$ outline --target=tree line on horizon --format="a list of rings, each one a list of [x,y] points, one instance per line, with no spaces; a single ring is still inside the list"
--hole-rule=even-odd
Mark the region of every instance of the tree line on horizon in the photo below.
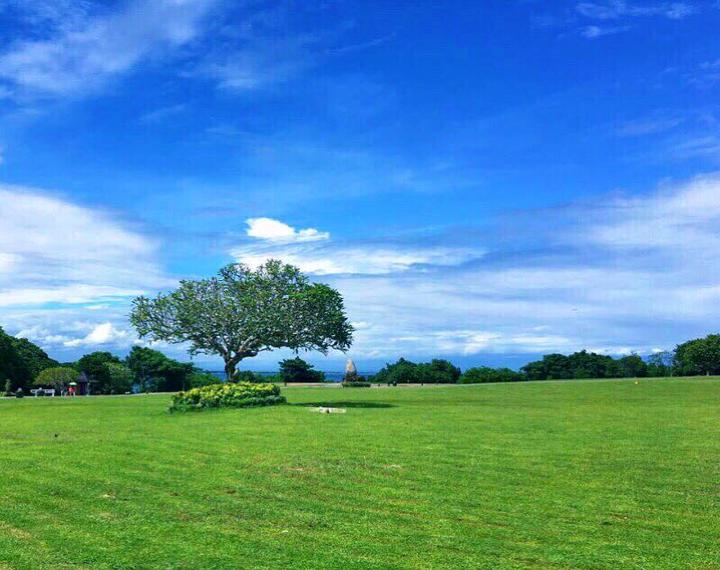
[[[387,384],[430,383],[456,384],[507,382],[593,378],[610,378],[720,375],[720,334],[681,343],[674,351],[654,354],[646,358],[633,354],[617,358],[586,351],[577,352],[569,355],[549,354],[539,360],[528,363],[519,370],[481,366],[463,370],[444,359],[434,359],[429,362],[416,363],[401,357],[397,362],[388,364],[375,374],[367,377],[368,381]],[[174,392],[220,382],[218,377],[191,364],[175,360],[154,349],[135,346],[124,359],[106,351],[92,352],[71,363],[61,363],[53,359],[41,348],[27,339],[9,336],[0,326],[0,388],[7,393],[14,393],[19,389],[28,391],[32,386],[54,387],[60,389],[82,373],[89,379],[92,394],[123,394],[133,390],[145,392]],[[278,374],[269,377],[248,371],[237,371],[232,380],[250,382],[324,382],[325,375],[300,358],[281,360]]]

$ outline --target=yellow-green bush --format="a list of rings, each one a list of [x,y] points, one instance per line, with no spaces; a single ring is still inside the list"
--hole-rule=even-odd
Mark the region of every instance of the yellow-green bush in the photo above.
[[[188,391],[178,393],[173,396],[170,411],[184,411],[227,407],[236,408],[273,405],[283,403],[287,400],[280,393],[280,388],[273,384],[257,384],[241,382],[242,383],[230,383],[216,384],[195,388]]]

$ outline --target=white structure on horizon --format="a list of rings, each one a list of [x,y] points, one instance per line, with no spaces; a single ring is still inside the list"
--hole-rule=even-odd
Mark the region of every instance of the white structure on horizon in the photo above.
[[[357,375],[357,369],[352,359],[348,359],[345,366],[345,376],[352,376]]]

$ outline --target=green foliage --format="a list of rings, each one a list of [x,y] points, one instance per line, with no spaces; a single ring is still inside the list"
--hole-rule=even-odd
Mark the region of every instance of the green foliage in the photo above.
[[[297,357],[292,359],[284,359],[279,364],[279,377],[282,382],[289,383],[313,383],[326,381],[324,372],[314,370],[313,366],[300,358]]]
[[[673,353],[666,351],[655,353],[648,357],[647,366],[647,375],[650,377],[661,377],[672,376],[673,368],[674,357]]]
[[[618,374],[619,377],[630,378],[639,378],[648,376],[648,365],[638,354],[633,354],[621,358],[617,360]]]
[[[297,268],[272,259],[255,271],[242,264],[228,265],[222,269],[217,277],[195,281],[183,280],[177,290],[152,299],[142,296],[134,299],[131,320],[140,336],[175,343],[188,343],[192,353],[217,354],[223,358],[228,379],[233,380],[238,362],[264,351],[285,347],[297,350],[317,350],[324,353],[331,349],[346,350],[351,345],[353,329],[346,317],[342,298],[338,292],[326,285],[311,283]]]
[[[524,376],[520,373],[507,368],[474,367],[467,370],[461,375],[459,382],[463,384],[487,383],[508,382],[515,382],[524,380]]]
[[[187,383],[190,388],[196,388],[223,383],[218,377],[213,374],[206,372],[200,371],[196,371],[189,375],[187,379]]]
[[[19,388],[27,388],[32,380],[32,375],[28,366],[21,357],[16,348],[16,343],[14,338],[6,334],[0,326],[0,379],[9,380],[10,384],[10,388],[9,392],[14,392]]]
[[[276,381],[282,381],[275,376],[270,376],[264,375],[250,371],[244,370],[242,371],[237,371],[235,375],[234,380],[238,382],[261,383]]]
[[[69,383],[77,380],[79,373],[74,368],[57,366],[58,367],[47,368],[43,370],[38,374],[33,383],[36,386],[51,386],[59,391],[69,385]]]
[[[430,362],[417,364],[401,357],[395,364],[388,364],[375,375],[372,377],[372,381],[380,383],[394,384],[419,383],[442,383],[446,384],[455,383],[459,380],[461,373],[460,369],[456,367],[446,360],[438,359],[434,359]]]
[[[347,388],[362,388],[371,387],[372,385],[371,383],[366,381],[360,380],[356,380],[352,381],[342,381],[342,387]]]
[[[279,387],[273,384],[237,383],[221,383],[193,389],[173,395],[170,411],[186,411],[213,408],[235,408],[274,405],[286,402],[285,398],[281,396]]]
[[[84,372],[87,376],[91,383],[93,393],[108,394],[113,393],[114,388],[110,370],[107,365],[110,364],[122,364],[121,360],[109,352],[103,351],[97,351],[88,354],[79,359],[75,366],[80,372]]]
[[[25,364],[31,376],[35,378],[45,369],[59,366],[58,362],[48,356],[46,352],[36,345],[27,339],[23,338],[13,338],[13,343],[18,355]]]
[[[681,344],[676,348],[675,355],[675,369],[678,374],[687,376],[692,375],[713,375],[720,374],[720,335],[715,334],[699,339],[695,339]]]
[[[560,354],[545,355],[542,360],[529,363],[520,370],[528,380],[571,379],[594,378],[607,378],[622,377],[622,372],[616,361],[610,356],[580,351],[567,356]]]
[[[105,393],[114,394],[123,394],[131,391],[134,379],[133,373],[128,367],[123,364],[114,362],[108,362],[105,364],[108,374],[108,382],[104,389],[105,389]]]
[[[131,350],[124,363],[132,370],[135,380],[140,386],[141,391],[151,391],[172,392],[187,389],[194,386],[190,378],[196,371],[193,365],[188,363],[182,363],[168,357],[159,351],[145,347],[135,347]]]

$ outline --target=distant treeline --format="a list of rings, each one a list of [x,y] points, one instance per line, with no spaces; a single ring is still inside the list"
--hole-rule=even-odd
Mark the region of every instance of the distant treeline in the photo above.
[[[366,379],[371,382],[391,384],[426,383],[480,383],[562,379],[720,375],[720,334],[679,344],[674,351],[654,354],[646,358],[633,354],[617,358],[585,351],[569,355],[547,354],[540,360],[529,363],[517,371],[506,368],[474,367],[463,371],[447,360],[436,359],[423,363],[415,363],[402,358]],[[98,351],[85,355],[75,362],[62,364],[51,358],[38,346],[26,339],[11,337],[0,328],[0,392],[13,393],[36,386],[64,388],[75,378],[81,376],[89,381],[90,394],[120,394],[135,390],[147,392],[184,390],[219,382],[219,378],[192,365],[169,358],[159,351],[144,347],[134,347],[126,358],[122,359],[106,351]],[[324,382],[325,375],[300,358],[281,360],[278,375],[266,376],[247,371],[238,372],[234,380],[254,382]],[[367,380],[359,375],[356,380]]]
[[[654,354],[644,359],[636,354],[616,358],[586,351],[577,352],[570,355],[548,354],[540,360],[529,363],[517,371],[508,368],[472,367],[463,372],[447,360],[436,359],[426,363],[415,363],[402,358],[393,364],[388,364],[380,371],[368,379],[374,382],[394,384],[413,383],[485,383],[564,379],[622,378],[710,375],[720,375],[720,335],[710,335],[704,338],[692,340],[677,346],[674,351]]]

